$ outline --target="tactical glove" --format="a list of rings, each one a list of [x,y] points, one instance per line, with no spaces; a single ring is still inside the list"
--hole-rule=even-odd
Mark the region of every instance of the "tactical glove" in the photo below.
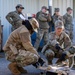
[[[37,62],[32,65],[37,68],[40,66],[39,62]]]
[[[42,58],[39,58],[38,62],[39,62],[42,67],[45,62]]]
[[[32,65],[37,68],[40,66],[42,66],[46,63],[45,62],[42,58],[39,58],[38,62],[37,62],[34,64]]]
[[[61,50],[63,50],[58,43],[57,45],[56,43],[55,47],[58,51]]]
[[[66,53],[62,53],[61,57],[60,58],[61,61],[65,61],[67,56]]]

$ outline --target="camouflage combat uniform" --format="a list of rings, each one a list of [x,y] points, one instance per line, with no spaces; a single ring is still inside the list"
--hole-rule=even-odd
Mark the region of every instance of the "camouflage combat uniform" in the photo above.
[[[48,40],[48,35],[49,27],[48,23],[51,19],[51,18],[48,14],[44,13],[41,11],[36,15],[37,17],[37,19],[39,23],[39,27],[36,40],[34,47],[35,47],[37,51],[40,43],[40,42],[44,36],[44,44],[46,44]]]
[[[59,20],[63,21],[63,17],[59,15],[60,16],[54,15],[52,17],[54,25],[56,21]]]
[[[45,51],[45,55],[47,58],[48,62],[52,62],[52,58],[53,60],[54,56],[59,57],[61,56],[62,52],[64,52],[65,49],[66,50],[68,50],[69,49],[71,45],[71,41],[68,35],[63,31],[61,35],[59,36],[61,37],[56,36],[55,31],[53,33],[52,31],[49,35],[49,42],[46,47]],[[64,50],[60,51],[58,51],[55,47],[55,46],[57,43],[60,44],[61,48],[62,47],[65,47],[63,48]],[[64,46],[62,46],[62,45],[63,45]]]
[[[6,18],[8,21],[12,26],[12,30],[14,30],[21,26],[22,25],[22,21],[23,21],[20,16],[20,14],[22,14],[24,16],[22,13],[18,13],[17,11],[15,11],[8,13],[6,16]]]
[[[10,61],[11,62],[18,62],[16,63],[20,66],[26,66],[34,63],[38,61],[38,53],[37,52],[34,48],[31,43],[30,36],[30,34],[27,28],[23,25],[22,26],[13,31],[10,35],[6,43],[3,48],[4,52],[5,50],[6,59]]]
[[[68,33],[72,41],[73,37],[73,27],[72,20],[72,16],[67,13],[63,16],[64,22],[64,24],[66,32]]]

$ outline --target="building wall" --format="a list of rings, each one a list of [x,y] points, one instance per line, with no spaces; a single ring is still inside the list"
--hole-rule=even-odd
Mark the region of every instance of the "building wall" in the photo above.
[[[37,11],[39,11],[43,5],[47,6],[48,8],[48,0],[0,0],[0,14],[2,25],[4,25],[3,30],[3,45],[4,45],[8,37],[11,32],[11,26],[7,21],[5,18],[6,14],[10,12],[10,11],[14,11],[15,10],[15,6],[18,4],[22,4],[25,8],[23,12],[25,13],[29,13],[34,14],[32,13],[37,13]],[[73,8],[73,0],[52,0],[52,13],[54,13],[54,8],[59,7],[60,9],[61,16],[62,15],[66,13],[66,8],[69,7]]]
[[[25,8],[23,12],[26,13],[32,13],[30,14],[34,13],[38,13],[36,12],[39,11],[41,7],[41,6],[45,5],[48,6],[48,1],[47,0],[41,1],[43,0],[0,0],[0,14],[1,20],[1,24],[4,25],[3,30],[3,45],[4,45],[7,39],[11,32],[11,25],[9,24],[5,18],[6,14],[10,12],[10,11],[14,11],[15,10],[15,6],[18,4],[22,4]]]
[[[60,11],[61,15],[65,14],[66,12],[66,8],[69,7],[73,8],[73,0],[52,0],[53,4],[52,2],[53,5],[52,6],[53,10],[51,11],[54,12],[54,8],[58,7],[59,9],[60,7]]]

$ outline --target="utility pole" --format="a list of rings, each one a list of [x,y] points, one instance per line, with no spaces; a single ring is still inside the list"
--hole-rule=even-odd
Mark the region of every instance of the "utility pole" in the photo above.
[[[52,16],[52,0],[48,0],[48,4],[49,10],[50,15]]]

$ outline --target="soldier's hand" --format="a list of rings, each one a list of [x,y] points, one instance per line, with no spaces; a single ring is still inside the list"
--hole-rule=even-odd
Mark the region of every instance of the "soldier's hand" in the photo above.
[[[63,50],[58,43],[57,45],[56,43],[55,47],[58,51]]]

